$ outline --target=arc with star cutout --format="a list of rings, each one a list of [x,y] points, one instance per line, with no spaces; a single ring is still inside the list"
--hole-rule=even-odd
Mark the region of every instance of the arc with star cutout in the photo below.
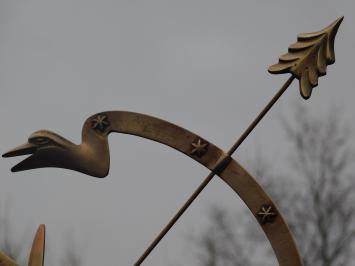
[[[203,138],[183,128],[163,120],[143,114],[123,111],[109,111],[96,114],[88,118],[84,124],[82,132],[82,143],[77,145],[52,132],[42,130],[32,134],[27,143],[4,154],[3,157],[9,157],[27,154],[33,154],[15,166],[11,171],[20,171],[44,167],[56,167],[65,168],[81,172],[96,177],[104,177],[108,175],[109,167],[109,158],[108,135],[113,132],[135,135],[167,145],[185,154],[215,173],[233,189],[245,203],[259,223],[266,235],[274,251],[280,266],[302,266],[303,264],[295,242],[289,229],[277,206],[267,194],[259,183],[236,161],[216,146]]]

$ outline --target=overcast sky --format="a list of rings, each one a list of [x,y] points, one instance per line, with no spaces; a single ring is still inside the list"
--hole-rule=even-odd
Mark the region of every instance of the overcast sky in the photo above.
[[[320,30],[344,14],[345,19],[338,33],[335,46],[337,62],[328,68],[328,75],[321,78],[310,100],[306,102],[299,95],[296,81],[233,157],[245,164],[260,148],[265,156],[272,156],[276,165],[288,147],[279,125],[280,115],[293,116],[289,105],[299,102],[310,107],[313,113],[321,114],[335,106],[342,107],[344,117],[354,129],[355,39],[355,2],[351,0],[285,1],[217,1],[189,0],[169,1],[103,0],[99,1],[85,0],[1,0],[0,5],[0,118],[2,122],[0,141],[1,153],[27,141],[28,135],[39,129],[50,129],[77,143],[81,141],[81,127],[87,117],[98,112],[108,110],[124,110],[147,113],[181,125],[227,150],[287,78],[287,75],[274,76],[267,73],[267,67],[277,62],[278,56],[286,52],[288,45],[296,41],[296,33]],[[20,239],[25,234],[28,240],[24,243],[28,249],[37,225],[44,222],[47,226],[48,238],[48,262],[56,261],[58,266],[70,234],[84,257],[86,266],[107,265],[132,265],[150,242],[208,173],[204,168],[178,152],[151,141],[131,136],[114,134],[110,136],[111,168],[109,176],[101,180],[71,171],[60,169],[40,169],[12,174],[9,170],[20,158],[1,159],[0,212],[9,205],[15,238]],[[216,178],[151,255],[144,265],[190,265],[192,253],[184,244],[190,234],[206,226],[206,211],[210,204],[228,207],[233,213],[241,202],[229,187]]]

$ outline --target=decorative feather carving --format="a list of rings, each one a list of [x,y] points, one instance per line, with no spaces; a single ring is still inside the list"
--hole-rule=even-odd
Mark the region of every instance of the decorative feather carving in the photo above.
[[[320,31],[311,33],[302,33],[298,34],[297,42],[289,46],[288,53],[280,56],[279,63],[269,67],[268,71],[273,74],[290,73],[299,79],[300,93],[304,99],[308,99],[311,95],[312,89],[318,85],[318,78],[325,75],[327,66],[335,62],[334,44],[334,40],[339,27],[344,17],[341,17],[324,29]]]

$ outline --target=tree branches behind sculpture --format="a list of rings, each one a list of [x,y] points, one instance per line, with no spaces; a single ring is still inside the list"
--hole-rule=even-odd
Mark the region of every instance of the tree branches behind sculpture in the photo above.
[[[11,224],[12,221],[10,213],[11,205],[7,200],[1,210],[0,217],[0,251],[1,251],[20,265],[27,265],[28,253],[30,249],[31,244],[29,236],[22,236],[20,239],[16,240],[14,232],[14,228]],[[84,265],[83,260],[84,262],[82,251],[74,241],[72,235],[67,235],[63,242],[65,246],[64,248],[64,252],[59,261],[59,263],[56,261],[51,261],[46,263],[53,265],[70,266],[80,266]]]
[[[298,107],[294,121],[288,122],[284,118],[282,124],[291,146],[289,159],[278,163],[286,167],[283,174],[273,174],[272,167],[265,159],[258,157],[251,169],[253,173],[280,207],[294,234],[306,266],[350,266],[353,257],[355,234],[355,166],[353,162],[354,149],[351,145],[351,134],[340,118],[338,112],[333,111],[326,117],[320,119],[313,117],[303,108]],[[238,215],[238,220],[232,219],[223,210],[213,207],[210,215],[211,225],[202,235],[198,236],[196,243],[201,243],[198,247],[198,259],[201,265],[218,266],[255,265],[253,258],[259,254],[255,250],[261,247],[269,247],[261,233],[254,230],[258,227],[246,221],[246,228],[242,234],[235,231],[240,225],[242,219],[247,219],[245,213]],[[255,247],[253,254],[243,254],[243,249],[249,245]],[[233,249],[226,255],[219,251],[229,247]],[[222,237],[213,239],[214,235],[223,235],[223,232],[231,232]],[[263,265],[269,265],[265,258],[262,261]],[[269,250],[265,252],[273,256]],[[238,244],[231,245],[234,241]],[[205,263],[209,260],[210,264]]]
[[[76,249],[68,248],[68,246],[64,256],[61,261],[61,264],[59,265],[68,266],[82,266],[83,264],[83,259],[81,255],[81,254],[78,253]]]
[[[281,206],[287,211],[286,215],[298,242],[302,253],[305,259],[305,265],[320,266],[326,265],[343,266],[350,265],[352,247],[355,237],[355,179],[353,159],[354,151],[351,147],[350,131],[343,125],[337,112],[333,111],[325,120],[311,119],[305,110],[299,109],[297,115],[297,120],[294,126],[289,123],[284,123],[284,127],[293,145],[292,168],[295,174],[293,178],[301,177],[305,187],[296,191],[295,200],[288,208]]]
[[[23,246],[21,241],[15,239],[14,234],[14,229],[11,225],[11,212],[10,214],[11,203],[9,200],[5,200],[4,204],[1,205],[0,211],[0,250],[8,256],[17,262],[22,265],[24,261]],[[22,240],[26,238],[22,237]]]
[[[226,210],[216,207],[212,207],[209,214],[212,222],[207,232],[196,239],[195,243],[198,248],[197,254],[200,265],[209,266],[246,266],[250,265],[247,254],[245,254],[245,250],[240,240],[238,232],[235,230],[233,221],[228,214]]]
[[[84,266],[83,248],[79,246],[76,240],[75,241],[75,236],[74,232],[67,232],[63,240],[63,243],[65,243],[64,249],[64,253],[62,255],[60,260],[59,261],[58,265],[67,266]]]

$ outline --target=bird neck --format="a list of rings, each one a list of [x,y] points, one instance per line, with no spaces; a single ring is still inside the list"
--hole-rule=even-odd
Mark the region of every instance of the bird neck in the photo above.
[[[82,135],[82,142],[77,150],[78,154],[77,155],[81,158],[78,162],[77,170],[82,172],[96,177],[103,177],[107,176],[109,169],[109,160],[110,162],[108,139],[108,134],[103,134],[100,132],[98,132],[91,127],[90,128],[90,123],[86,122],[83,128]]]

